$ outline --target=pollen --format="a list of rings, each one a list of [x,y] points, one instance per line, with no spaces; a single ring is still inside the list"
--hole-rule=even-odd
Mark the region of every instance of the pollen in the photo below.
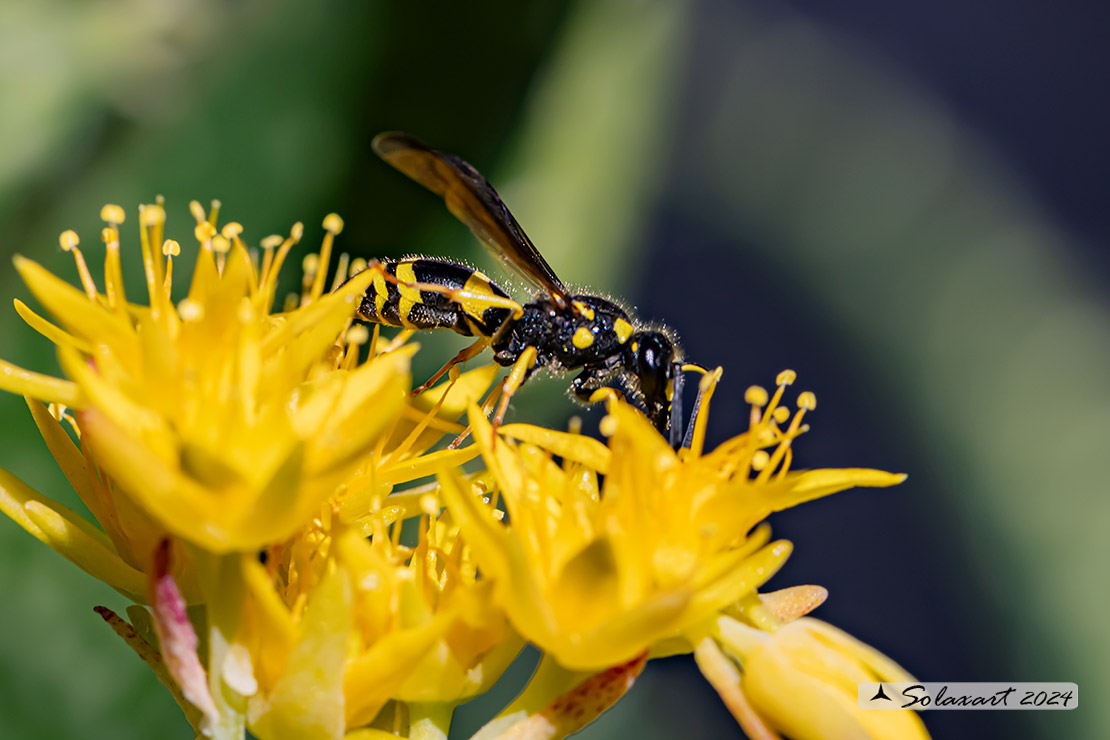
[[[614,330],[617,336],[619,343],[623,344],[628,341],[633,332],[633,328],[631,324],[623,319],[619,318],[614,322]]]
[[[590,329],[584,327],[580,327],[575,332],[572,338],[572,344],[579,349],[585,349],[593,345],[594,341],[594,336]]]

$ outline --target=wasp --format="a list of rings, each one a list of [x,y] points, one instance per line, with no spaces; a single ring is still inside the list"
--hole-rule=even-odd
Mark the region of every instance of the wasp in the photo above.
[[[472,232],[495,257],[537,289],[532,301],[519,303],[485,274],[466,265],[443,258],[419,257],[379,261],[378,270],[357,311],[363,320],[410,330],[449,329],[477,340],[463,350],[413,393],[428,389],[453,367],[491,348],[498,365],[513,368],[504,385],[494,425],[501,423],[512,394],[540,367],[557,374],[579,371],[569,387],[573,397],[586,405],[598,398],[598,390],[620,384],[676,449],[682,442],[681,390],[684,369],[702,370],[699,366],[683,365],[683,353],[671,330],[662,325],[644,325],[615,302],[590,293],[572,294],[543,258],[489,182],[473,167],[459,157],[434,150],[408,134],[389,132],[375,136],[371,146],[383,160],[445,200],[446,208]]]

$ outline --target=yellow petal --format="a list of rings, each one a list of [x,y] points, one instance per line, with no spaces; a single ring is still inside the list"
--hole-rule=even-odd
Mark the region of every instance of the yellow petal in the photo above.
[[[301,635],[290,656],[283,675],[269,695],[252,705],[249,720],[251,732],[263,740],[337,740],[342,737],[345,725],[343,684],[348,635],[351,629],[351,593],[348,574],[341,568],[336,568],[311,592],[306,610],[300,624]]]
[[[36,313],[20,300],[15,299],[14,304],[16,311],[27,324],[55,344],[67,344],[84,353],[88,354],[92,352],[92,345],[54,325]]]
[[[78,337],[91,344],[108,344],[117,352],[133,357],[135,346],[135,335],[126,317],[112,312],[95,302],[90,301],[85,293],[49,272],[36,262],[17,255],[13,261],[22,278],[41,305],[63,325]]]
[[[102,581],[136,602],[144,601],[145,583],[144,575],[127,564],[116,554],[103,534],[95,530],[89,531],[87,523],[71,511],[63,513],[39,501],[29,501],[23,506],[27,516],[39,532],[36,536],[47,545],[98,580]]]
[[[73,511],[39,494],[13,475],[0,468],[0,509],[28,532],[98,579],[107,583],[131,598],[142,602],[145,591],[145,576],[125,563],[114,551],[110,542],[105,535]]]
[[[608,472],[611,453],[607,447],[595,439],[578,434],[566,433],[526,424],[510,424],[501,427],[499,431],[503,435],[541,447],[565,459],[580,463],[591,469],[603,474]]]
[[[775,497],[771,503],[773,511],[779,511],[799,504],[854,487],[887,487],[900,484],[908,477],[904,474],[897,474],[871,469],[851,468],[847,469],[823,469],[787,474],[786,482],[789,486],[789,491]]]
[[[28,396],[39,399],[46,403],[57,403],[73,407],[80,407],[84,402],[84,397],[79,387],[71,381],[44,375],[24,369],[0,359],[0,389],[17,395]]]

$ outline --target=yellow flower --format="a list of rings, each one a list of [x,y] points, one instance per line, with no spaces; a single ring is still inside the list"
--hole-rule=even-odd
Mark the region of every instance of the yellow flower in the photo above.
[[[455,420],[490,386],[495,368],[480,368],[410,401],[407,332],[386,346],[350,320],[372,274],[343,256],[329,294],[323,285],[333,240],[343,222],[331,214],[321,254],[307,257],[302,295],[286,299],[283,313],[271,313],[279,269],[303,231],[298,223],[289,237],[264,239],[261,259],[243,244],[238,223],[216,228],[217,204],[207,214],[194,202],[199,255],[186,298],[175,305],[170,301],[177,242],[161,240],[165,213],[161,203],[139,208],[149,307],[126,302],[119,262],[122,208],[105,206],[106,291],[95,286],[72,231],[61,235],[62,246],[74,254],[84,290],[75,289],[27,259],[15,259],[20,273],[57,325],[16,301],[24,320],[56,344],[66,379],[50,378],[0,362],[0,388],[24,393],[48,448],[103,530],[0,470],[0,507],[25,529],[151,611],[130,608],[131,625],[106,609],[100,613],[168,685],[197,729],[227,738],[240,736],[249,708],[262,736],[291,737],[323,727],[342,733],[349,713],[365,724],[392,698],[432,704],[458,701],[488,686],[521,645],[487,595],[489,584],[456,572],[464,547],[438,516],[433,544],[413,551],[390,538],[404,519],[424,514],[419,494],[389,496],[394,487],[470,460],[477,449],[429,451],[445,435],[463,431]],[[430,570],[423,578],[443,592],[418,591],[426,600],[423,618],[408,584],[423,564]],[[365,537],[376,533],[380,572],[367,573]],[[366,636],[373,614],[393,614],[393,621]],[[344,700],[347,657],[358,698]],[[362,594],[372,576],[397,587]],[[367,644],[348,657],[348,644],[361,639]],[[362,362],[359,349],[369,341],[369,358]],[[186,616],[186,603],[204,605]]]
[[[195,233],[201,247],[187,297],[175,307],[170,298],[173,257],[180,249],[173,241],[162,242],[164,209],[159,203],[139,209],[149,307],[127,303],[119,273],[119,224],[123,209],[105,207],[106,293],[101,295],[83,268],[85,291],[76,289],[29,260],[16,257],[16,267],[36,298],[59,323],[54,325],[17,303],[32,325],[57,344],[59,359],[68,380],[50,379],[20,371],[15,382],[0,376],[0,387],[75,408],[82,446],[112,483],[115,501],[125,497],[157,524],[141,523],[142,532],[127,531],[146,549],[165,531],[213,552],[256,549],[293,534],[335,490],[402,409],[408,385],[408,348],[380,355],[357,367],[357,343],[344,344],[342,335],[371,276],[357,276],[327,296],[317,279],[302,305],[277,316],[269,312],[281,263],[302,232],[299,223],[279,247],[269,240],[259,269],[239,237],[242,227],[234,223],[215,230],[216,207],[209,216],[199,211]],[[342,223],[334,215],[327,220],[326,252]],[[66,232],[62,242],[84,262],[76,250],[76,235]]]
[[[663,643],[748,595],[770,578],[790,554],[790,542],[769,542],[769,528],[758,525],[769,513],[853,486],[887,486],[901,482],[903,476],[868,469],[790,471],[791,443],[804,429],[801,418],[816,404],[811,393],[802,393],[795,415],[777,406],[794,373],[783,373],[773,400],[757,387],[747,393],[752,406],[750,430],[705,454],[702,450],[708,404],[720,371],[704,378],[702,411],[697,417],[692,449],[675,452],[637,409],[612,399],[602,429],[609,437],[608,447],[588,438],[521,425],[509,425],[500,430],[506,440],[494,443],[483,415],[472,407],[470,421],[490,473],[480,480],[504,501],[505,520],[468,485],[455,474],[442,476],[443,494],[485,572],[496,581],[498,595],[516,629],[568,669],[594,671],[623,663],[655,647],[658,653],[675,651],[674,643]]]
[[[858,705],[857,686],[864,682],[913,681],[911,676],[887,657],[818,619],[802,618],[788,623],[769,633],[748,626],[728,616],[718,618],[713,637],[702,640],[695,653],[698,663],[751,738],[775,738],[778,731],[795,740],[908,740],[929,738],[916,712],[891,710],[881,711],[863,709]],[[731,660],[739,662],[739,672]]]
[[[249,704],[248,726],[260,739],[296,737],[309,726],[322,725],[349,731],[370,724],[391,701],[405,703],[410,724],[426,721],[445,730],[454,706],[491,687],[523,646],[490,596],[490,583],[479,578],[464,542],[447,514],[436,515],[438,504],[430,493],[400,494],[393,505],[405,508],[414,501],[423,509],[417,546],[405,547],[398,542],[403,517],[389,527],[380,509],[371,540],[333,520],[324,520],[285,547],[273,548],[265,566],[247,557],[241,562],[250,591],[246,616],[237,643],[247,646],[259,685]],[[343,646],[341,650],[322,650],[328,644]]]

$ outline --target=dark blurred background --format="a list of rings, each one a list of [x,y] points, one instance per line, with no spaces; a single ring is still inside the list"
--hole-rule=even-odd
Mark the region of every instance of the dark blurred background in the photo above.
[[[796,552],[773,586],[820,582],[832,593],[818,615],[882,650],[923,680],[1076,681],[1087,701],[1074,712],[929,712],[924,717],[936,738],[1107,737],[1110,719],[1091,706],[1110,689],[1105,574],[1110,508],[1107,272],[1110,113],[1105,102],[1110,7],[1092,2],[949,2],[662,0],[316,3],[8,0],[0,12],[0,252],[27,254],[68,276],[72,261],[56,247],[60,230],[77,228],[91,263],[98,261],[99,207],[167,197],[170,235],[189,245],[188,200],[219,198],[250,242],[304,220],[306,249],[318,243],[323,215],[337,210],[347,221],[340,248],[365,257],[425,252],[490,263],[437,200],[372,157],[368,141],[377,131],[400,128],[467,159],[488,174],[562,279],[628,298],[645,318],[666,320],[679,332],[692,359],[727,371],[712,408],[711,441],[719,442],[746,427],[743,390],[789,366],[818,398],[812,431],[796,444],[796,467],[869,466],[911,473],[897,489],[847,492],[773,517],[775,534],[796,541]],[[118,598],[6,521],[0,523],[0,706],[0,738],[190,737],[166,692],[90,609]],[[628,698],[585,732],[583,737],[740,737],[740,732],[687,658],[654,662]],[[58,499],[74,500],[38,439],[21,398],[0,396],[0,464]],[[56,368],[50,349],[9,310],[0,314],[0,357],[40,371]],[[526,388],[516,418],[559,424],[575,412],[560,380]],[[426,373],[461,345],[458,337],[426,338]],[[0,272],[4,296],[28,298],[11,269]],[[481,718],[464,708],[456,728],[461,737]],[[138,251],[133,220],[124,226],[124,250]]]

